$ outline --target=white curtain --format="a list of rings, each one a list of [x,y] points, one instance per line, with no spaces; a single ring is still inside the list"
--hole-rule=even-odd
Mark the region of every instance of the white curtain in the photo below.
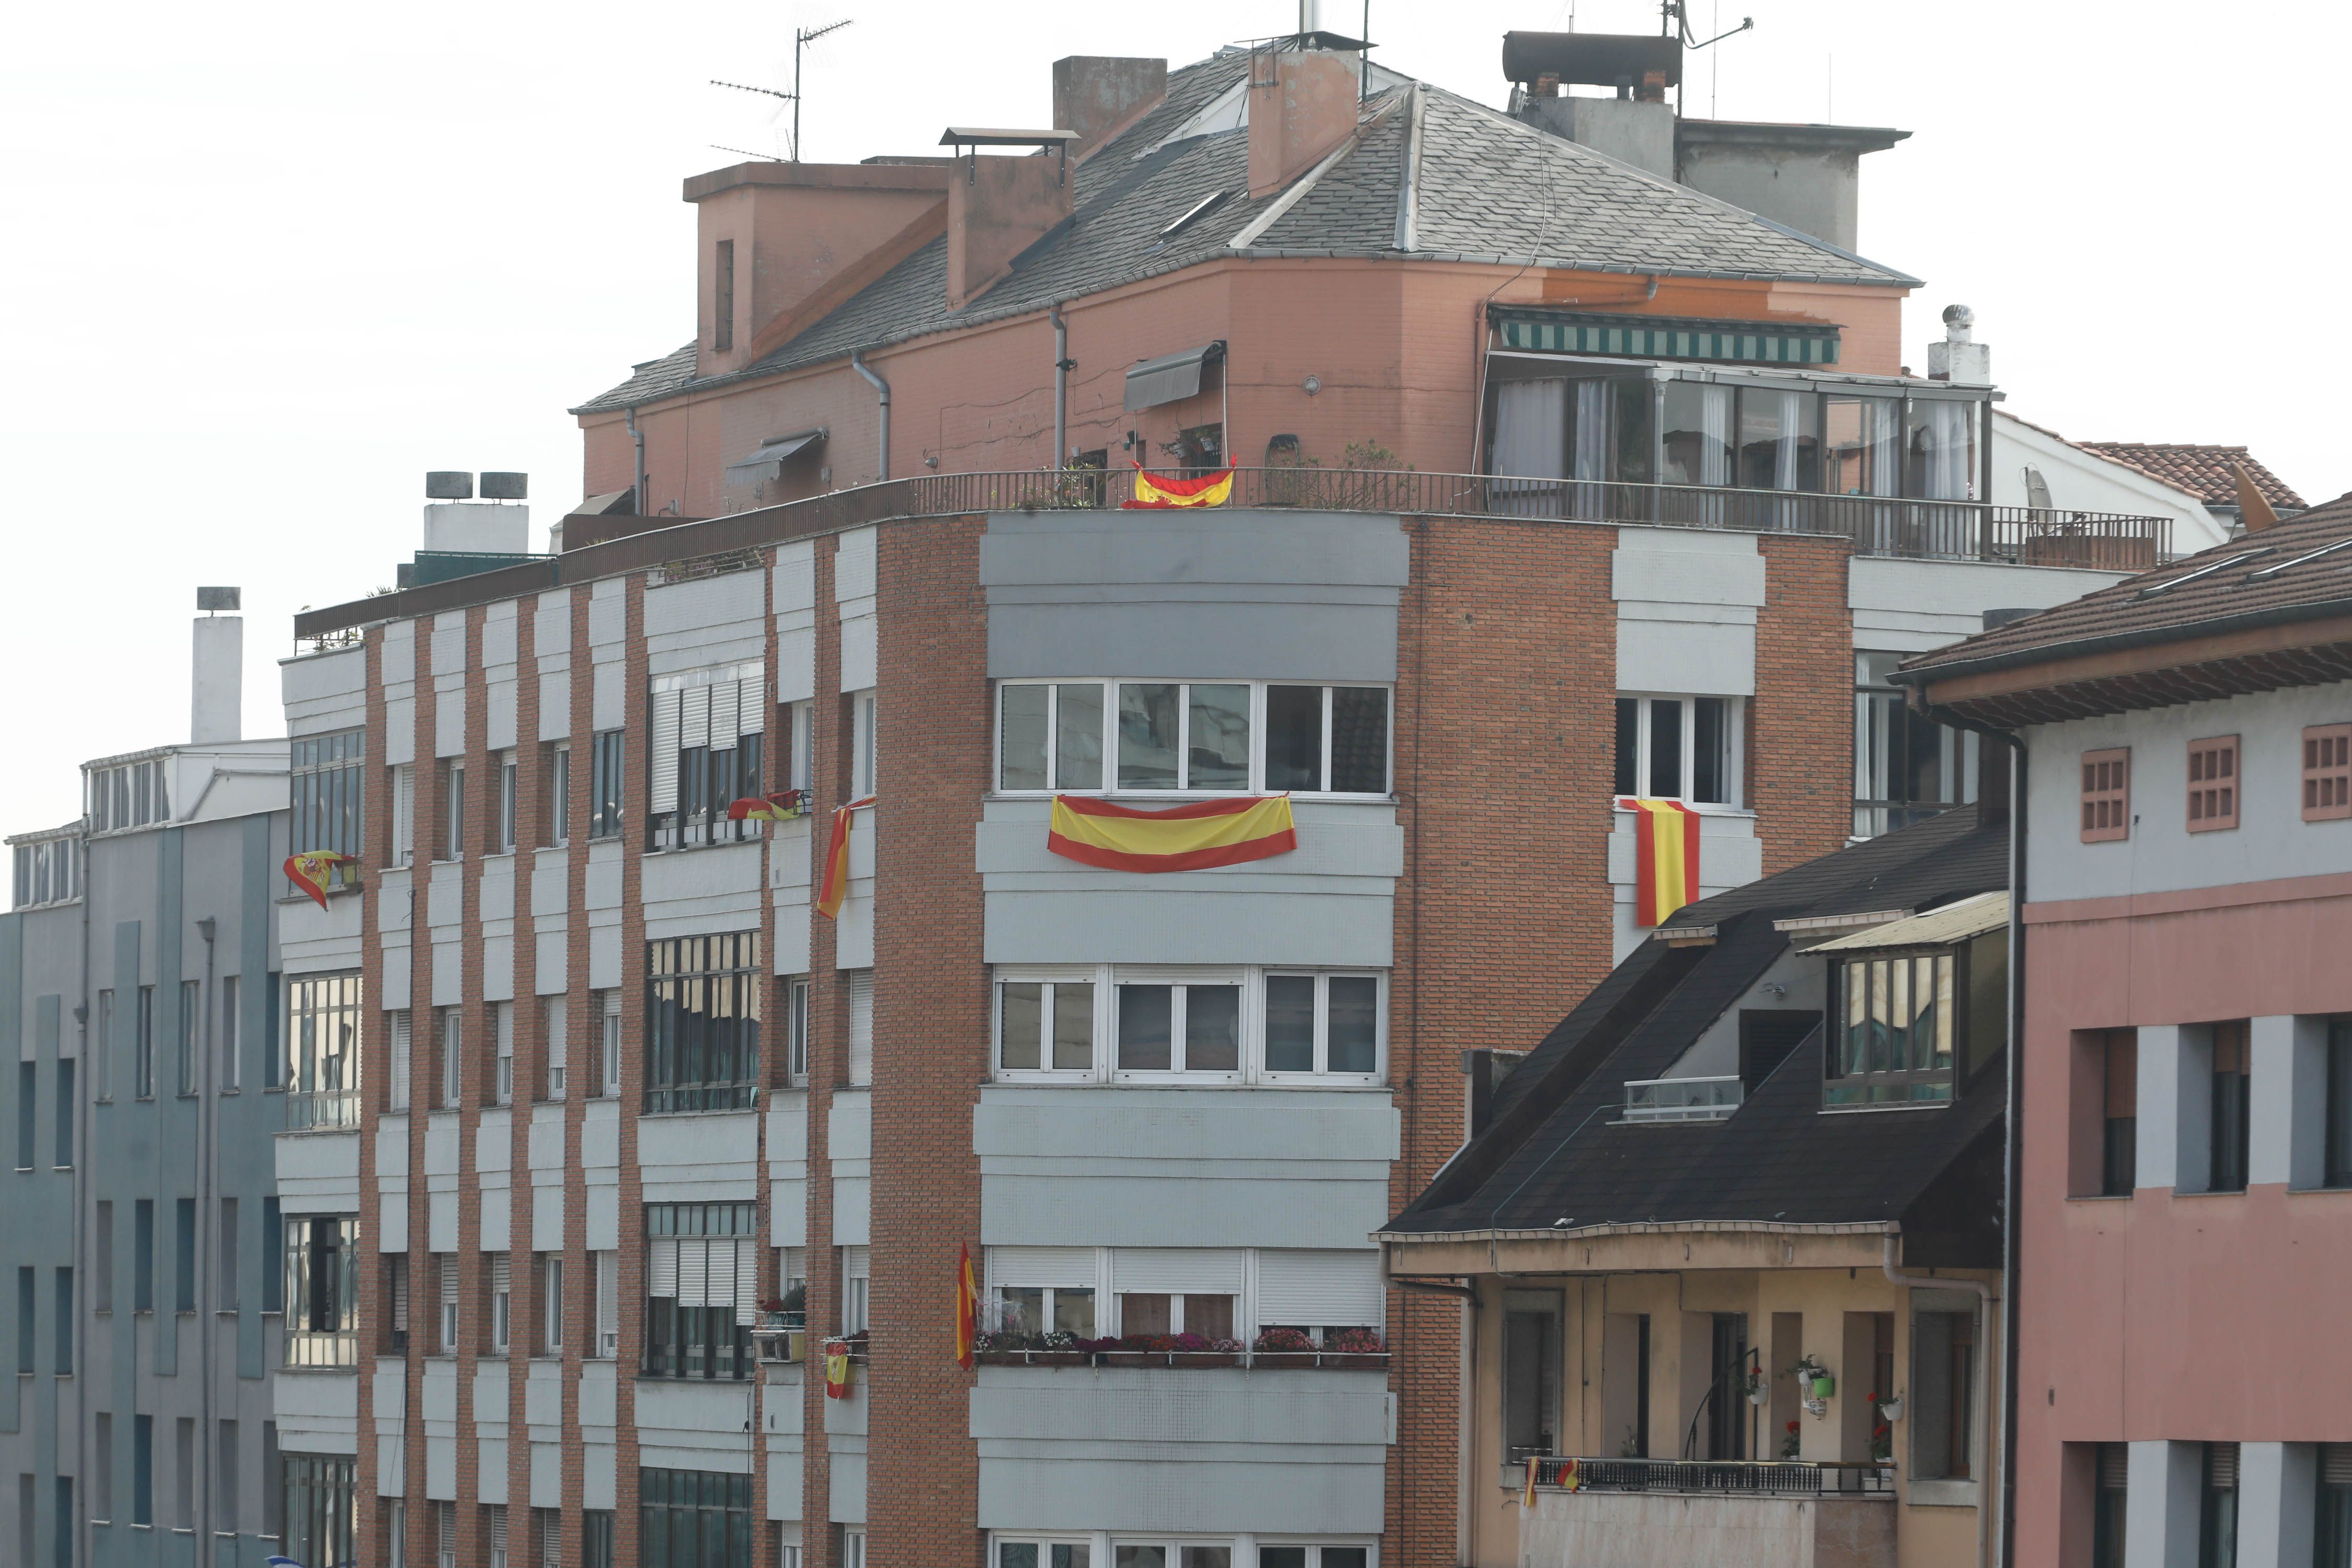
[[[1728,487],[1732,479],[1732,424],[1733,393],[1729,386],[1709,385],[1700,389],[1702,440],[1697,484],[1711,487]]]
[[[1552,479],[1566,477],[1567,381],[1561,380],[1505,382],[1498,388],[1496,421],[1491,469],[1496,475],[1513,478]]]
[[[1608,479],[1607,416],[1608,384],[1594,379],[1576,382],[1574,461],[1574,478],[1580,480],[1602,480]]]

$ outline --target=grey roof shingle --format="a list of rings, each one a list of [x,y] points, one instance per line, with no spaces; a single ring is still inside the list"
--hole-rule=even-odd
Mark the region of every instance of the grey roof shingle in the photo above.
[[[1418,160],[1410,159],[1412,85],[1376,93],[1362,107],[1359,142],[1255,240],[1247,254],[1299,253],[1525,263],[1593,269],[1907,286],[1916,280],[1443,91],[1423,87]],[[1246,74],[1247,54],[1232,50],[1171,73],[1167,100],[1076,169],[1073,219],[1023,257],[1014,272],[957,311],[946,302],[946,237],[936,238],[759,363],[726,376],[695,377],[693,345],[639,366],[632,378],[573,409],[579,415],[643,405],[680,392],[761,378],[872,348],[1044,309],[1051,304],[1234,254],[1231,243],[1287,193],[1248,198],[1246,131],[1223,131],[1159,146]],[[1415,249],[1395,249],[1409,163],[1414,163]],[[1217,191],[1233,193],[1209,214],[1161,244],[1160,230]]]

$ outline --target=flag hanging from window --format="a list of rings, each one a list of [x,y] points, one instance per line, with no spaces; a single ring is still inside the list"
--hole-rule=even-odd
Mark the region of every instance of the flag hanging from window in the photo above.
[[[729,821],[793,821],[807,814],[808,807],[806,793],[797,788],[762,796],[739,798],[731,803],[728,810]]]
[[[1195,479],[1165,479],[1154,477],[1135,463],[1134,498],[1120,503],[1124,509],[1156,509],[1223,506],[1230,500],[1234,471],[1232,468]]]
[[[1289,795],[1223,798],[1190,803],[1160,811],[1139,810],[1094,797],[1058,795],[1054,800],[1047,846],[1051,852],[1099,868],[1148,873],[1187,870],[1254,861],[1295,850],[1297,837]]]
[[[978,1289],[968,1243],[961,1245],[955,1291],[955,1317],[957,1363],[961,1369],[969,1370],[972,1367],[978,1301]]]
[[[830,1399],[846,1399],[852,1392],[852,1369],[851,1348],[847,1341],[835,1340],[826,1342],[824,1351],[825,1396]]]
[[[318,903],[322,910],[327,908],[327,889],[337,867],[358,864],[354,857],[331,851],[314,850],[298,853],[288,858],[283,864],[284,874]]]
[[[1636,832],[1636,926],[1645,928],[1656,927],[1699,897],[1701,822],[1697,814],[1680,801],[1635,797],[1618,797],[1617,805],[1634,813]]]
[[[873,805],[876,797],[868,795],[835,808],[816,904],[817,910],[826,918],[837,921],[842,904],[845,900],[849,877],[849,841],[854,815],[858,809]]]

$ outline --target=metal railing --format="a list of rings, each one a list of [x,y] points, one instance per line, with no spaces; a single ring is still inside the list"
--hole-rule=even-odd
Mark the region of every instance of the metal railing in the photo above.
[[[1829,535],[1845,538],[1857,554],[2138,571],[2155,566],[2169,555],[2169,519],[1956,501],[1397,470],[1287,467],[1235,468],[1228,508],[1534,519]],[[894,518],[1118,509],[1135,496],[1132,468],[929,474],[866,485],[759,510],[704,520],[577,516],[567,519],[564,553],[297,615],[296,637],[324,644],[355,626],[433,613],[635,571],[658,569],[674,578],[736,569],[741,551]]]
[[[1742,1080],[1738,1075],[1729,1076],[1624,1081],[1625,1099],[1621,1121],[1626,1122],[1663,1122],[1707,1121],[1726,1120],[1737,1110],[1742,1100]]]
[[[1534,1484],[1538,1489],[1802,1497],[1836,1496],[1892,1497],[1895,1489],[1894,1466],[1884,1461],[1707,1461],[1556,1457],[1534,1458]]]

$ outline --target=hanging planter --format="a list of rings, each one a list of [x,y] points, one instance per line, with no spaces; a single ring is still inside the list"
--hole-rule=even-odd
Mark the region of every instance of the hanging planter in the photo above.
[[[1879,1401],[1878,1408],[1885,1419],[1891,1423],[1902,1420],[1905,1405],[1904,1396],[1899,1394]]]

